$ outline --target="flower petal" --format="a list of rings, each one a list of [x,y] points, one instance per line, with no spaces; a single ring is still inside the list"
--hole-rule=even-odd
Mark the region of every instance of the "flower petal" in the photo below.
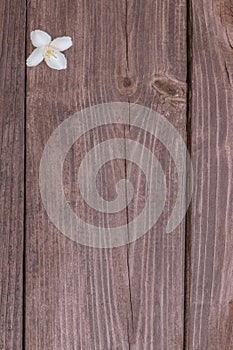
[[[36,30],[31,32],[30,36],[32,43],[35,47],[39,47],[41,46],[48,45],[51,41],[51,36],[47,33],[43,31],[39,30]]]
[[[60,37],[55,39],[51,42],[51,46],[52,46],[59,51],[63,51],[66,50],[72,46],[72,41],[71,37],[67,36],[63,36],[65,37]]]
[[[41,47],[39,48],[37,48],[34,50],[33,51],[27,59],[26,63],[28,67],[32,67],[36,66],[43,61],[45,50],[45,48]]]
[[[67,61],[65,55],[58,51],[54,51],[54,54],[45,57],[45,61],[50,68],[58,70],[66,69],[67,67]]]

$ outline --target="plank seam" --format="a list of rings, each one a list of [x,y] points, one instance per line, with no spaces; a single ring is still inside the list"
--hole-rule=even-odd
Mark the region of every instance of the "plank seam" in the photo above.
[[[129,254],[130,246],[131,245],[127,244],[127,248],[126,252],[127,256],[127,271],[128,275],[129,291],[129,300],[130,304],[131,318],[132,334],[134,335],[134,315],[133,310],[132,293],[132,289],[130,277],[130,261]],[[128,208],[127,183],[127,145],[125,141],[125,183],[126,203],[126,217],[127,223],[128,239],[129,237],[129,225],[128,227],[129,221],[129,212]],[[128,119],[129,125],[129,131],[130,129],[130,102],[128,97],[129,110],[128,108],[128,115],[129,121]],[[127,327],[128,336],[128,340],[129,350],[131,349],[130,338],[129,327]],[[126,141],[126,139],[125,126],[124,131],[124,137]]]
[[[183,340],[184,338],[183,347],[184,350],[188,350],[189,346],[190,332],[190,296],[191,254],[191,214],[192,202],[191,202],[186,215],[185,222],[185,251],[184,274],[184,319]],[[191,142],[192,138],[191,107],[192,103],[192,78],[193,56],[192,48],[193,30],[192,0],[187,0],[186,7],[187,5],[187,35],[186,39],[187,57],[187,95],[186,128],[186,138],[188,153],[192,156]],[[189,185],[189,179],[186,178],[186,197],[190,190]],[[186,174],[188,176],[188,168]]]
[[[24,209],[23,218],[24,222],[23,223],[23,266],[22,270],[23,275],[22,288],[22,314],[23,312],[22,319],[23,317],[22,324],[22,350],[26,349],[26,164],[27,155],[26,150],[26,137],[27,129],[26,125],[27,117],[27,68],[25,63],[24,78],[24,198],[23,211]],[[25,13],[25,24],[24,29],[25,33],[25,43],[24,41],[25,49],[25,62],[27,55],[27,36],[28,14],[28,8],[31,0],[26,0]]]

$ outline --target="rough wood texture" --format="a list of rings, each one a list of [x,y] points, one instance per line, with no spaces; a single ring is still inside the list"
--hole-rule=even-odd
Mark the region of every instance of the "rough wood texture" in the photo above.
[[[160,144],[154,145],[150,138],[145,138],[144,132],[131,128],[126,135],[147,145],[155,151],[166,176],[169,199],[166,204],[164,211],[154,228],[142,238],[130,245],[128,249],[128,255],[131,286],[131,297],[133,320],[133,328],[131,345],[133,349],[183,349],[183,301],[184,286],[183,282],[185,230],[183,222],[170,236],[165,233],[165,228],[176,198],[176,169],[166,149]],[[164,115],[175,126],[182,136],[186,138],[186,107],[185,103],[186,59],[186,1],[179,1],[173,4],[169,1],[147,1],[145,6],[141,1],[128,2],[128,76],[132,79],[135,90],[129,96],[129,101],[149,107]],[[129,215],[135,216],[137,206],[129,210]],[[127,169],[129,175],[132,170],[129,165]],[[137,180],[140,184],[140,173]]]
[[[160,159],[166,174],[170,196],[165,211],[154,229],[132,245],[111,249],[97,249],[82,246],[64,237],[49,220],[41,202],[38,183],[39,164],[43,149],[50,135],[57,126],[70,115],[86,107],[106,102],[122,101],[142,104],[163,114],[171,121],[185,138],[186,123],[185,98],[186,62],[186,1],[180,0],[175,3],[168,1],[128,1],[60,1],[31,0],[28,16],[28,39],[30,31],[37,28],[48,31],[52,36],[71,35],[75,44],[66,54],[68,61],[68,69],[62,72],[52,71],[43,64],[33,69],[28,69],[27,100],[27,190],[26,257],[26,349],[70,349],[183,349],[184,259],[184,223],[169,237],[164,231],[176,194],[176,175],[173,162],[162,146],[152,144],[152,148],[157,147]],[[68,155],[64,172],[64,186],[67,197],[74,209],[93,220],[96,216],[84,207],[77,207],[81,200],[75,190],[75,169],[84,153],[96,142],[122,135],[150,144],[150,140],[144,141],[143,134],[133,129],[112,127],[102,128],[76,143]],[[115,181],[106,189],[109,178],[116,180],[130,176],[135,183],[144,181],[143,175],[132,170],[131,165],[119,160],[106,166],[101,173],[100,190],[111,197],[111,188]],[[123,211],[117,220],[125,222],[135,215],[143,202],[143,190],[139,202],[128,211]],[[28,54],[32,48],[28,44]]]
[[[23,249],[24,183],[24,101],[25,91],[24,87],[25,57],[25,50],[24,46],[25,40],[25,2],[21,1],[1,1],[0,14],[1,29],[0,33],[1,51],[0,55],[1,59],[0,100],[0,188],[0,250],[0,349],[22,349],[23,283]]]
[[[193,59],[191,70],[192,94],[191,107],[192,151],[192,159],[195,172],[195,189],[193,198],[190,225],[191,253],[190,287],[189,324],[187,336],[187,349],[233,349],[233,314],[232,310],[233,290],[233,260],[232,256],[233,242],[233,225],[232,214],[233,210],[232,175],[233,126],[232,103],[233,94],[232,85],[232,58],[233,52],[231,44],[233,38],[232,23],[232,3],[228,1],[214,1],[211,3],[207,1],[192,1],[193,34],[190,48]]]
[[[135,0],[61,1],[31,0],[28,7],[27,54],[33,50],[28,38],[32,29],[47,30],[54,37],[70,34],[75,45],[65,53],[68,59],[68,69],[64,71],[53,71],[44,64],[32,69],[27,69],[26,132],[24,123],[25,87],[24,83],[26,2],[3,1],[0,8],[1,30],[1,88],[0,138],[0,349],[67,350],[91,349],[212,350],[233,349],[233,237],[232,202],[233,96],[233,34],[232,5],[230,0],[191,1],[189,15],[189,58],[187,62],[187,32],[186,23],[187,1],[151,0]],[[96,181],[98,191],[105,199],[112,200],[117,196],[115,185],[120,180],[126,178],[135,186],[134,197],[129,206],[116,214],[102,216],[85,204],[81,197],[77,180],[78,168],[85,154],[93,147],[105,140],[119,138],[136,140],[153,151],[156,155],[166,176],[168,195],[163,213],[154,227],[145,235],[129,245],[111,249],[100,249],[83,246],[63,236],[48,218],[41,201],[38,176],[41,156],[49,137],[58,125],[74,113],[90,106],[115,101],[128,102],[129,110],[125,120],[128,125],[134,103],[145,106],[162,114],[175,126],[185,141],[188,135],[194,170],[194,190],[192,204],[186,223],[187,240],[185,245],[185,225],[184,221],[170,236],[164,231],[177,197],[177,173],[175,164],[164,146],[142,130],[124,125],[113,125],[96,128],[78,140],[67,155],[63,173],[64,190],[67,200],[76,213],[89,222],[113,227],[122,225],[134,219],[146,203],[146,175],[129,161],[118,159],[107,163],[98,173]],[[186,122],[186,83],[187,67],[189,97],[188,126]],[[124,197],[127,201],[128,189],[126,185]],[[23,280],[23,261],[25,256],[25,272]],[[26,198],[24,188],[24,174],[26,178]],[[24,155],[26,144],[26,170]]]

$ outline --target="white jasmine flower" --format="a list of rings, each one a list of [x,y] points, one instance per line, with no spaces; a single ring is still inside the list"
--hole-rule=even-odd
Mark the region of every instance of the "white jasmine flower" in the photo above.
[[[30,55],[27,59],[26,63],[28,67],[32,67],[36,66],[44,60],[49,67],[57,70],[66,69],[67,67],[67,60],[64,54],[61,52],[66,50],[72,46],[72,39],[67,36],[57,38],[52,41],[51,36],[47,33],[40,30],[36,30],[31,32],[30,38],[32,43],[36,48]]]

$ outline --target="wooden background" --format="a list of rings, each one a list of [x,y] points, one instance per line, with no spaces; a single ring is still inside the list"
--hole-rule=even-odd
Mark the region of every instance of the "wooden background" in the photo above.
[[[182,349],[199,350],[233,349],[233,195],[232,191],[233,131],[233,5],[231,0],[117,0],[93,0],[41,1],[2,0],[0,7],[1,30],[0,133],[0,349],[55,350],[112,350],[123,349],[178,350]],[[191,205],[186,217],[172,235],[166,235],[164,231],[177,195],[177,175],[174,163],[163,145],[144,136],[139,130],[125,126],[110,126],[96,129],[76,142],[68,154],[64,169],[64,189],[73,210],[90,220],[95,220],[96,214],[82,204],[75,181],[78,167],[83,156],[94,145],[104,140],[120,136],[148,144],[156,153],[166,175],[169,196],[164,211],[156,224],[146,235],[126,246],[110,249],[100,249],[83,246],[63,236],[49,220],[41,201],[38,182],[39,165],[43,150],[50,135],[61,122],[74,113],[90,106],[117,101],[140,104],[159,112],[173,124],[187,143],[194,169],[194,190]],[[70,35],[74,46],[65,53],[68,60],[68,69],[64,71],[52,71],[44,63],[35,68],[25,68],[25,60],[31,51],[30,32],[36,29],[45,30],[54,37]],[[100,172],[99,191],[107,198],[114,196],[114,185],[120,179],[127,177],[137,186],[133,204],[113,219],[115,224],[128,222],[136,216],[145,203],[145,180],[143,174],[126,162],[114,160]]]

